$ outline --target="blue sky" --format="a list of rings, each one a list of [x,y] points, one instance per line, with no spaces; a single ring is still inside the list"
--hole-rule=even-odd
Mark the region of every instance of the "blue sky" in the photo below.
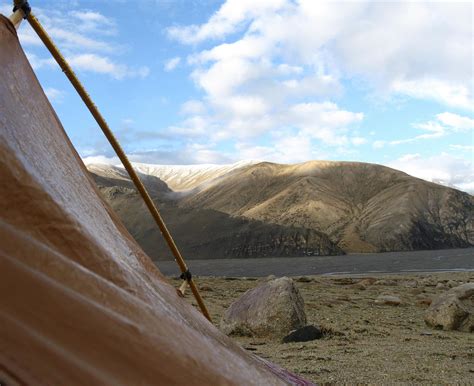
[[[166,164],[228,163],[246,159],[266,160],[283,163],[301,162],[312,159],[349,160],[379,163],[400,169],[419,177],[474,191],[473,2],[407,2],[254,0],[200,1],[187,0],[99,1],[32,1],[33,10],[71,63],[133,161]],[[44,89],[78,151],[86,161],[118,163],[110,147],[72,88],[25,22],[19,32],[22,45]],[[0,12],[10,14],[9,3],[2,1]]]

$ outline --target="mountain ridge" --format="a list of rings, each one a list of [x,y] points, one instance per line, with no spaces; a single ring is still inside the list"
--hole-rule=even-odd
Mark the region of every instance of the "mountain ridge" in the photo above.
[[[196,178],[189,185],[181,184],[188,189],[175,191],[169,187],[160,193],[173,201],[173,205],[182,210],[210,210],[235,218],[292,228],[311,230],[326,235],[332,243],[347,252],[370,252],[458,247],[472,246],[474,242],[474,231],[473,218],[474,198],[466,193],[419,179],[389,167],[374,164],[345,161],[310,161],[299,164],[279,164],[267,162],[251,162],[238,165],[226,165],[226,170],[215,168],[215,175],[211,172],[208,164],[205,173],[197,173],[198,167],[194,168]],[[173,178],[176,185],[177,177],[162,173],[165,185]]]
[[[235,217],[210,209],[182,208],[177,205],[179,196],[157,177],[138,173],[160,212],[182,253],[191,259],[206,258],[243,258],[269,256],[288,256],[345,254],[325,234],[311,229],[283,226],[276,224],[266,224],[261,221]],[[173,259],[154,221],[134,187],[125,170],[114,166],[88,165],[88,169],[104,199],[117,213],[128,230],[149,256],[155,260]]]

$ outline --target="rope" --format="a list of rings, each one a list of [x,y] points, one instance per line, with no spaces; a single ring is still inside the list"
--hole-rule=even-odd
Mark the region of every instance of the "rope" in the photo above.
[[[31,8],[27,0],[14,0],[14,5],[13,12],[17,12],[15,11],[20,10],[23,12],[23,18],[26,20],[31,12]]]
[[[54,43],[35,16],[30,11],[26,17],[28,21],[52,55],[74,87],[98,124],[124,166],[134,184],[144,201],[159,228],[171,251],[181,271],[185,276],[189,271],[183,258],[174,241],[161,216],[143,184],[132,166],[125,153],[98,109],[75,74]],[[191,276],[188,281],[189,285],[198,304],[203,314],[208,320],[212,322],[210,315],[196,286]],[[23,4],[28,2],[15,0],[15,8],[17,2]]]

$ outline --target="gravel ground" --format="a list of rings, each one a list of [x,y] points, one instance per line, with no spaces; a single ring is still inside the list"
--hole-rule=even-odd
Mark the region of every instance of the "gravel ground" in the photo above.
[[[474,282],[474,272],[380,275],[372,276],[379,282],[364,285],[359,283],[367,276],[308,276],[294,278],[304,299],[308,323],[323,327],[329,333],[325,338],[311,342],[283,344],[276,340],[259,338],[234,337],[243,347],[290,370],[318,383],[390,383],[394,382],[450,384],[457,383],[474,384],[474,334],[451,331],[432,330],[424,324],[423,315],[429,300],[446,291],[448,287],[465,282]],[[195,279],[216,325],[228,306],[247,290],[256,286],[262,278],[199,277]],[[396,295],[403,301],[400,306],[378,305],[373,302],[381,294]],[[435,288],[440,282],[446,285],[446,289]],[[192,295],[188,293],[186,298],[193,303]],[[172,280],[177,287],[180,281]]]

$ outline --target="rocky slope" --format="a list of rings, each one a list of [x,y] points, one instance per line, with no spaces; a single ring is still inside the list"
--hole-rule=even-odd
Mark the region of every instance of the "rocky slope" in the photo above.
[[[156,177],[140,174],[141,178],[159,209],[179,248],[188,259],[199,258],[240,258],[270,256],[291,256],[344,254],[325,234],[314,230],[298,227],[267,224],[256,220],[234,217],[211,209],[189,208],[179,208],[177,197],[165,183]],[[118,214],[127,228],[152,259],[173,259],[156,225],[141,198],[135,190],[126,172],[121,168],[99,165],[89,165],[88,168],[104,198]]]
[[[204,256],[212,250],[215,257],[240,257],[339,253],[338,247],[347,252],[367,252],[465,247],[474,245],[474,197],[466,193],[412,177],[402,172],[379,165],[350,162],[313,161],[294,165],[252,162],[220,166],[189,167],[138,165],[139,170],[153,175],[142,175],[146,184],[159,202],[167,222],[196,256]],[[123,169],[106,166],[89,166],[107,199],[122,217],[126,225],[148,251],[155,250],[160,241],[156,237],[153,224],[149,221],[143,206],[136,196]],[[120,194],[114,189],[125,188]]]
[[[412,177],[402,172],[379,165],[353,162],[330,162],[312,161],[295,165],[284,165],[269,163],[261,163],[236,169],[222,177],[198,187],[180,201],[180,206],[192,208],[208,208],[229,214],[276,224],[309,228],[325,233],[344,250],[350,252],[363,252],[466,247],[474,244],[474,197],[466,193]]]

